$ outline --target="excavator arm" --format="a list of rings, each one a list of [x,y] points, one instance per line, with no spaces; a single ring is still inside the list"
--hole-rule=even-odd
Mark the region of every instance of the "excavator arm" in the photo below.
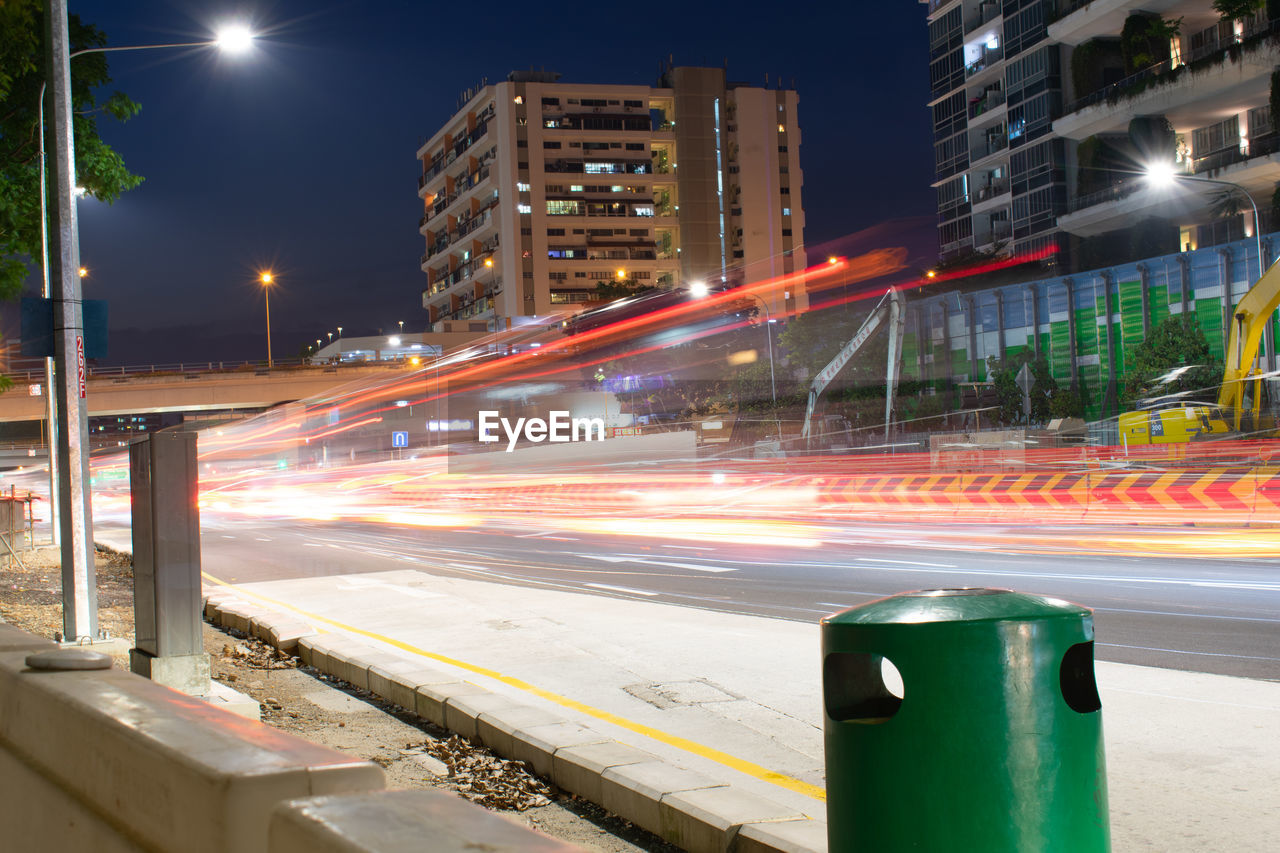
[[[1232,413],[1234,429],[1240,431],[1246,396],[1246,381],[1254,381],[1251,409],[1253,423],[1257,424],[1261,404],[1260,379],[1255,366],[1263,333],[1272,315],[1280,305],[1280,265],[1273,264],[1248,291],[1235,308],[1231,325],[1223,379],[1218,400],[1219,406]]]
[[[889,288],[854,336],[814,378],[809,389],[807,406],[802,432],[807,448],[811,443],[812,422],[819,397],[831,383],[843,370],[876,330],[887,320],[889,343],[886,374],[886,398],[885,419],[886,441],[892,414],[892,402],[897,382],[904,323],[903,318],[902,298],[895,288]]]

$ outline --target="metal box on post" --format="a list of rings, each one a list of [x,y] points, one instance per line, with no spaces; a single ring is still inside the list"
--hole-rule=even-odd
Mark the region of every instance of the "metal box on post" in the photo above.
[[[209,693],[210,662],[203,650],[201,568],[196,433],[165,429],[130,444],[130,466],[135,603],[135,648],[131,650],[131,669],[160,683],[194,695]]]

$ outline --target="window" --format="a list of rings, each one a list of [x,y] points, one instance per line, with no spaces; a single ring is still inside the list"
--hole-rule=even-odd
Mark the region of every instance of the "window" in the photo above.
[[[625,150],[632,151],[644,151],[644,143],[626,143]]]
[[[584,185],[570,185],[570,192],[580,192],[584,191]]]
[[[548,236],[565,236],[565,229],[561,228],[548,228],[546,232]]]
[[[526,182],[517,182],[517,190],[520,192],[530,192],[530,184]]]
[[[782,207],[782,216],[787,217],[791,216],[791,209],[788,207]]]
[[[785,195],[789,195],[789,187],[784,186],[779,188],[780,194]]]
[[[563,281],[567,279],[568,275],[566,272],[550,272],[548,276],[550,280],[555,281]]]
[[[788,149],[788,146],[784,145],[780,145],[778,148],[779,153],[787,153]]]
[[[632,237],[646,237],[650,235],[647,229],[642,228],[640,229],[629,229],[628,235]]]
[[[562,149],[562,143],[558,141],[543,141],[543,149]]]
[[[527,227],[521,228],[521,232],[522,236],[532,236],[532,229]]]
[[[544,97],[540,100],[543,106],[559,106],[560,102],[558,98]]]
[[[626,108],[643,108],[645,104],[641,101],[637,100],[624,100],[622,105]]]
[[[517,205],[517,210],[519,214],[531,214],[532,210],[531,205],[522,203]]]
[[[638,205],[633,208],[633,215],[638,216],[650,217],[654,216],[654,207],[651,205]]]
[[[527,140],[523,139],[519,139],[517,142],[517,148],[527,148],[528,144]]]
[[[615,192],[613,193],[622,192],[625,188],[621,185],[611,185],[610,192]]]
[[[521,106],[524,102],[523,96],[519,95],[516,95],[513,100],[514,103]]]
[[[546,211],[548,215],[582,215],[581,202],[574,200],[546,200]]]
[[[544,128],[550,129],[554,129],[559,127],[559,120],[554,118],[549,119],[544,119]]]
[[[781,233],[783,237],[788,237],[792,236],[792,229],[788,228],[786,229],[782,229]]]
[[[594,163],[584,163],[584,172],[588,174],[615,174],[623,171],[621,164],[615,163],[603,163],[598,162]]]

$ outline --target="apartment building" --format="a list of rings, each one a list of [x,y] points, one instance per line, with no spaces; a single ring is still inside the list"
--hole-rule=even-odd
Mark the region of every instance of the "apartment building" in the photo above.
[[[1209,0],[986,0],[921,0],[927,4],[931,60],[931,91],[940,251],[943,261],[993,249],[1017,254],[1053,247],[1055,264],[1067,270],[1091,268],[1141,257],[1223,243],[1254,234],[1254,203],[1264,231],[1270,230],[1271,198],[1280,177],[1279,143],[1271,121],[1272,73],[1280,62],[1279,29],[1269,18],[1270,2],[1238,19],[1225,21]],[[1170,187],[1155,187],[1141,173],[1154,162],[1173,164],[1181,177]]]
[[[507,328],[528,318],[575,311],[594,300],[598,281],[626,280],[667,290],[699,280],[732,284],[765,279],[805,268],[796,91],[732,84],[721,68],[667,68],[656,86],[563,83],[554,72],[512,72],[506,81],[467,92],[465,103],[416,153],[423,166],[418,188],[425,210],[419,225],[426,247],[420,266],[428,279],[421,298],[432,333],[478,333]],[[805,308],[802,288],[782,295],[770,311]]]

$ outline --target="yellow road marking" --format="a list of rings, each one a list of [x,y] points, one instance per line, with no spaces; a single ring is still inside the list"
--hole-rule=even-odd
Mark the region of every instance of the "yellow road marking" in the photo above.
[[[224,581],[202,571],[202,577],[215,584],[233,589],[239,593],[294,612],[308,619],[387,644],[407,652],[490,678],[543,699],[715,762],[756,778],[825,802],[824,789],[699,743],[625,718],[555,693],[497,671],[426,650],[381,634],[357,628],[257,593],[247,591],[238,585]]]

